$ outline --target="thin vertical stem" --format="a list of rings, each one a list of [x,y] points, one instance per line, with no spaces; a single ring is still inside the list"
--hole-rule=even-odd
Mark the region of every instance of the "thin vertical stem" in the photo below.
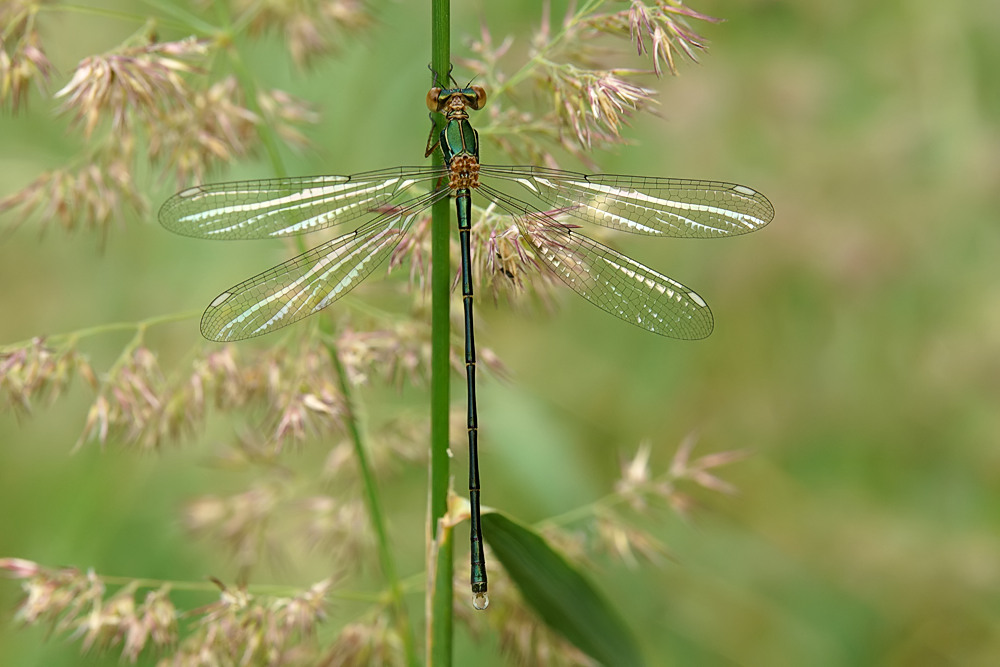
[[[450,375],[450,226],[449,199],[443,199],[434,205],[432,212],[432,266],[431,455],[429,478],[427,622],[427,664],[436,667],[450,666],[452,662],[453,628],[452,600],[453,596],[453,531],[445,525],[449,491],[450,459],[448,453],[449,441]],[[432,84],[447,83],[450,67],[450,0],[432,0]],[[439,150],[432,155],[435,165],[444,164]],[[435,131],[440,131],[443,118],[437,118]]]

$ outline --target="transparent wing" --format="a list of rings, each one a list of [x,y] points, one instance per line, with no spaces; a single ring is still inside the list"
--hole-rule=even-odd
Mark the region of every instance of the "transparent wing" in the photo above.
[[[285,326],[319,311],[343,296],[363,280],[391,253],[416,216],[438,199],[448,196],[449,190],[439,190],[410,201],[385,213],[356,231],[334,239],[243,282],[220,294],[206,309],[201,322],[201,331],[206,338],[217,341],[235,341],[261,335]]]
[[[378,211],[416,183],[437,179],[447,171],[442,167],[402,167],[361,173],[350,176],[320,176],[241,181],[193,186],[176,194],[166,201],[159,211],[159,222],[170,231],[192,237],[226,240],[272,238],[310,232],[346,222]]]
[[[480,175],[517,182],[547,204],[577,218],[606,227],[633,233],[676,237],[707,238],[736,235],[752,232],[766,226],[774,216],[773,207],[764,195],[744,185],[713,181],[599,174],[589,175],[539,167],[480,165]]]
[[[653,333],[679,339],[698,339],[706,337],[712,332],[714,322],[711,310],[702,298],[689,288],[579,233],[548,215],[531,210],[525,203],[509,197],[481,184],[479,190],[494,200],[501,209],[514,216],[523,237],[535,251],[540,260],[568,286],[596,306],[623,320]]]

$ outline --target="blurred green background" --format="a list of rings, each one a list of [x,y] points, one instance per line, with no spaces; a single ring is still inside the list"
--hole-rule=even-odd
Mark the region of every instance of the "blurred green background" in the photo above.
[[[487,377],[481,390],[484,502],[530,522],[572,509],[610,491],[621,462],[644,440],[652,443],[654,469],[665,469],[680,440],[696,431],[699,453],[748,448],[753,456],[720,472],[741,490],[737,497],[694,491],[700,502],[693,524],[671,515],[656,528],[675,560],[658,569],[605,564],[592,574],[632,627],[652,665],[1000,665],[1000,274],[996,259],[1000,227],[1000,2],[912,0],[820,2],[700,0],[690,6],[728,21],[699,28],[712,44],[699,65],[681,64],[681,77],[646,82],[662,89],[661,117],[644,117],[626,132],[634,145],[592,158],[606,171],[736,181],[766,192],[777,210],[771,227],[751,236],[717,242],[615,238],[618,248],[698,290],[714,308],[717,331],[706,341],[681,344],[622,324],[568,293],[556,316],[525,316],[479,301],[477,341],[494,349],[514,374],[509,384]],[[207,450],[228,436],[224,428],[185,446],[143,456],[90,446],[70,457],[92,394],[79,385],[64,398],[24,419],[0,413],[0,554],[111,574],[197,580],[209,574],[232,577],[225,560],[185,535],[176,518],[186,498],[239,488],[242,483],[204,465]],[[223,288],[278,261],[281,244],[215,244],[172,237],[150,217],[114,228],[103,253],[95,237],[52,230],[41,241],[29,223],[4,240],[0,265],[0,344],[117,321],[201,308]],[[420,162],[428,124],[423,104],[429,36],[427,2],[381,3],[375,30],[345,44],[342,56],[305,77],[288,66],[275,42],[258,45],[247,56],[264,82],[313,100],[324,114],[313,135],[321,151],[287,155],[290,173],[345,173]],[[79,150],[79,142],[49,100],[34,98],[29,113],[0,117],[0,196],[12,193]],[[19,585],[0,582],[0,665],[116,665],[114,657],[79,657],[78,646],[10,623]],[[49,18],[51,57],[58,68],[57,89],[81,57],[113,47],[138,26],[76,14]],[[523,48],[541,12],[535,0],[454,4],[453,53],[459,57],[482,21]],[[388,492],[404,575],[421,571],[424,472],[416,470]],[[504,664],[490,635],[473,639],[462,630],[457,664]],[[378,420],[397,408],[421,415],[419,396],[396,399],[369,391],[363,409]],[[165,349],[184,350],[198,341],[196,318],[153,332]],[[104,369],[130,335],[126,333],[88,340],[84,350]],[[264,161],[246,161],[218,177],[269,176]],[[173,188],[138,174],[157,204]],[[454,470],[461,488],[463,456]]]

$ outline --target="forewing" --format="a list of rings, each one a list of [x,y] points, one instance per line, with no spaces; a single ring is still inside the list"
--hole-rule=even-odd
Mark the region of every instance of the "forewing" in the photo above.
[[[387,212],[358,230],[334,239],[268,270],[231,288],[214,299],[202,316],[201,331],[206,338],[217,341],[234,341],[258,336],[288,325],[321,310],[347,293],[371,273],[393,250],[416,216],[433,202],[448,195],[448,190],[440,190],[411,201],[406,206]]]
[[[714,322],[710,308],[698,294],[675,280],[658,273],[634,260],[585,236],[545,214],[532,211],[525,204],[487,187],[484,191],[503,209],[514,216],[522,235],[540,260],[570,288],[598,307],[623,320],[653,333],[679,339],[701,339],[712,333]]]
[[[274,238],[309,232],[344,223],[369,214],[377,213],[414,184],[439,178],[444,168],[426,167],[406,167],[367,172],[350,176],[319,176],[240,181],[195,186],[179,192],[166,201],[159,211],[159,223],[172,232],[193,237],[224,240]]]
[[[764,195],[746,186],[715,181],[601,174],[589,175],[538,167],[517,167],[481,165],[480,175],[517,182],[552,207],[582,220],[614,229],[641,234],[696,238],[711,238],[749,233],[767,225],[774,216],[773,207]]]

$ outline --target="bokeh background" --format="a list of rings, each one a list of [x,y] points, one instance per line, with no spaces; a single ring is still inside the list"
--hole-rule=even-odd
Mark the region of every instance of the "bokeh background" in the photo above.
[[[778,213],[770,228],[745,238],[711,241],[614,239],[634,257],[696,288],[711,304],[718,324],[711,338],[693,344],[660,339],[623,324],[568,293],[557,315],[515,313],[481,300],[477,339],[495,350],[513,374],[508,383],[487,376],[481,390],[484,502],[529,522],[571,510],[610,492],[623,458],[650,442],[654,469],[663,470],[684,437],[697,433],[697,453],[746,448],[752,456],[719,473],[740,490],[736,497],[692,489],[699,502],[690,521],[663,514],[653,529],[671,550],[669,563],[632,569],[604,560],[590,573],[628,621],[652,665],[996,665],[1000,660],[1000,244],[1000,4],[986,0],[806,3],[774,0],[701,0],[690,5],[727,22],[700,27],[712,46],[699,65],[681,64],[681,77],[646,82],[662,90],[660,116],[639,118],[626,132],[633,145],[592,157],[604,171],[730,180],[766,192]],[[25,417],[0,413],[0,554],[128,576],[192,580],[228,573],[225,560],[186,536],[176,517],[184,502],[196,494],[238,489],[242,482],[204,464],[209,448],[226,437],[226,425],[180,447],[143,455],[89,446],[72,456],[91,393],[79,383],[66,397]],[[29,223],[4,238],[0,251],[0,343],[200,308],[226,286],[279,260],[281,244],[205,244],[172,237],[149,217],[114,228],[103,252],[96,238],[53,230],[40,239]],[[380,2],[376,29],[344,45],[342,57],[302,77],[266,41],[247,55],[262,80],[316,102],[324,117],[312,134],[321,150],[287,156],[290,173],[346,173],[420,161],[428,125],[424,108],[429,20],[424,2]],[[0,196],[12,193],[80,148],[50,99],[34,98],[29,113],[0,117]],[[18,584],[0,582],[0,665],[116,665],[114,657],[80,656],[77,645],[13,626]],[[138,26],[99,15],[72,14],[50,20],[57,88],[80,58],[116,45]],[[541,14],[536,0],[454,4],[453,54],[485,23],[523,49]],[[387,491],[404,574],[422,568],[423,472],[417,470]],[[365,393],[363,409],[375,419],[422,411],[420,394]],[[504,664],[491,634],[473,638],[461,630],[459,664]],[[183,350],[198,341],[195,316],[152,334],[167,349]],[[85,349],[101,369],[128,340],[128,332],[88,340]],[[218,177],[269,176],[264,161],[249,160]],[[173,186],[139,174],[154,202],[165,198]]]

